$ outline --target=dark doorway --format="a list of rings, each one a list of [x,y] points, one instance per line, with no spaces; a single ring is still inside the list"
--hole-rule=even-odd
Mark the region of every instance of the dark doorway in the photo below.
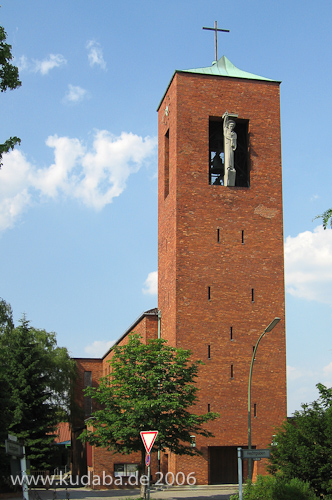
[[[210,478],[210,484],[238,484],[238,472],[237,451],[237,447],[209,447]]]

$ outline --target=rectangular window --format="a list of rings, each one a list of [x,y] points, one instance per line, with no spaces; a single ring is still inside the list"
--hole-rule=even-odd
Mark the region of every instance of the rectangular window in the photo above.
[[[210,404],[206,405],[208,406],[208,412],[210,412]]]
[[[211,300],[211,288],[212,287],[208,286],[208,300]]]
[[[92,410],[92,400],[90,396],[84,396],[84,413],[85,417],[87,417],[91,416]],[[84,374],[84,389],[85,389],[92,386],[92,372],[90,371],[85,371]]]
[[[212,346],[208,345],[208,359],[211,359],[211,347]]]
[[[121,476],[132,477],[137,477],[138,479],[138,468],[139,468],[138,464],[114,464],[114,476],[117,477]]]
[[[233,364],[231,364],[231,379],[235,378],[234,377],[234,371]]]
[[[230,330],[230,339],[233,340],[233,328],[231,325]]]
[[[242,244],[244,244],[244,230],[242,230]]]
[[[257,417],[257,405],[255,402],[254,407],[254,417]]]
[[[220,240],[220,230],[218,227],[217,232],[217,241],[219,244]]]
[[[224,144],[223,117],[210,117],[209,122],[209,185],[221,186],[224,185],[225,163]],[[236,172],[235,181],[235,186],[242,187],[250,187],[249,148],[249,121],[247,120],[232,117],[231,119],[235,122],[234,132],[236,133],[236,148],[234,151],[234,167]]]
[[[253,303],[254,301],[254,290],[252,287],[251,292],[251,299]]]
[[[165,133],[164,140],[164,198],[165,200],[169,193],[169,130]]]

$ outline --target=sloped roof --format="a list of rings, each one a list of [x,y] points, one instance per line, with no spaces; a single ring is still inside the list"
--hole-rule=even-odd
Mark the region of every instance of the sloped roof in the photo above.
[[[201,68],[185,70],[181,70],[181,72],[185,72],[203,74],[235,78],[241,78],[257,80],[269,81],[273,82],[273,80],[250,73],[237,68],[226,56],[222,56],[219,60],[215,62],[210,66]]]
[[[238,78],[271,82],[280,83],[282,82],[275,80],[253,74],[242,70],[236,67],[226,56],[222,56],[219,60],[214,62],[211,66],[201,68],[182,70],[175,70],[175,71],[165,92],[161,100],[157,109],[158,110],[176,73],[187,73],[207,75],[214,76],[218,76],[232,78]]]
[[[54,441],[58,444],[65,444],[70,443],[71,439],[71,435],[69,423],[67,422],[61,422],[57,424],[56,435]]]

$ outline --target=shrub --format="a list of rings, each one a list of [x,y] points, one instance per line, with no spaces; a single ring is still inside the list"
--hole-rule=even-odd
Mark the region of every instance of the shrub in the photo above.
[[[256,483],[253,483],[249,481],[245,485],[243,493],[243,500],[320,500],[315,494],[308,483],[296,478],[292,479],[289,481],[277,476],[258,476]],[[231,500],[239,500],[239,494],[231,496]]]

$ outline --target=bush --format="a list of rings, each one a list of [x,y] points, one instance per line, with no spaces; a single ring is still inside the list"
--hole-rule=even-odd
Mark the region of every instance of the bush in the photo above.
[[[319,500],[310,486],[309,483],[304,482],[299,479],[295,478],[289,481],[277,476],[258,476],[256,483],[248,481],[245,486],[243,492],[243,500]],[[231,500],[238,500],[240,495],[236,494],[236,495],[231,496]]]

